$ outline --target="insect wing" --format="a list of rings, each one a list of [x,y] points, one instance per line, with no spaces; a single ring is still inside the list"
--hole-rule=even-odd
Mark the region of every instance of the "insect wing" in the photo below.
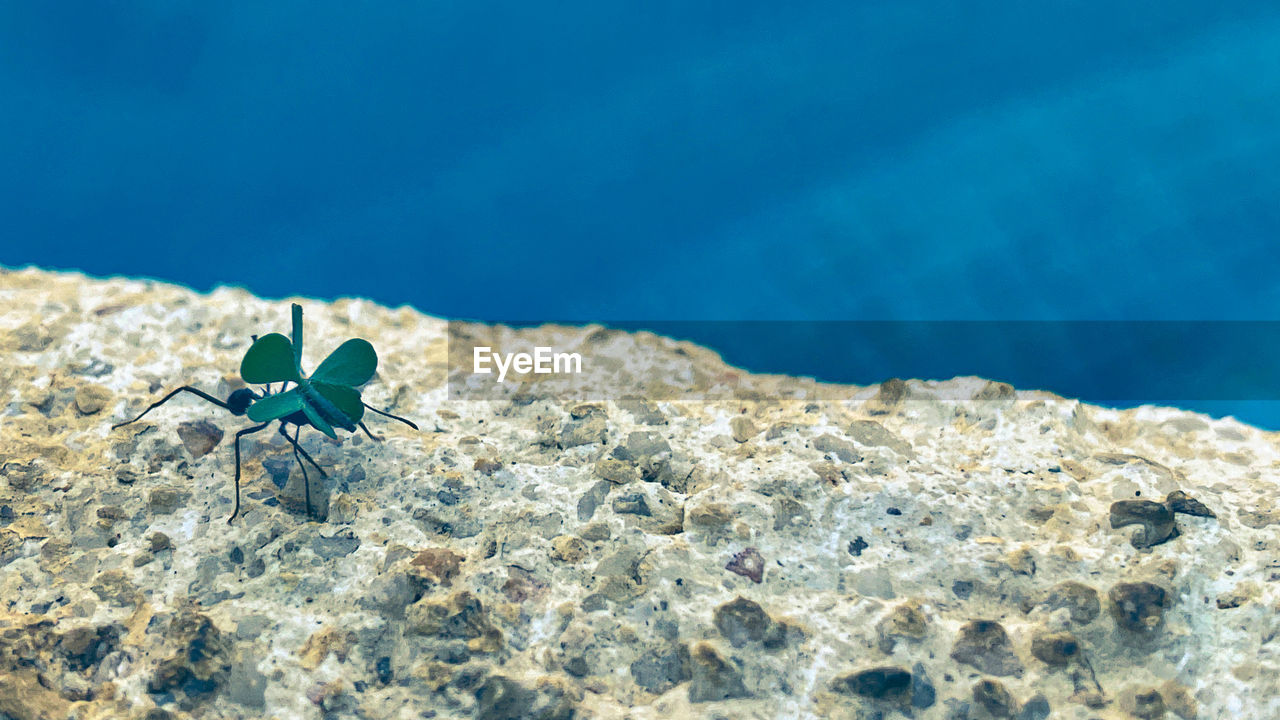
[[[313,387],[326,399],[339,409],[350,421],[352,425],[359,423],[362,419],[365,409],[361,399],[361,395],[359,391],[347,386],[318,382],[312,382]]]
[[[357,338],[346,341],[336,349],[325,359],[311,376],[311,380],[315,382],[354,387],[368,382],[375,373],[377,365],[377,356],[373,347],[368,341]]]
[[[305,408],[304,400],[296,387],[286,392],[268,396],[258,400],[247,410],[247,417],[256,422],[266,422],[284,417]]]
[[[247,384],[262,384],[288,381],[299,382],[300,378],[294,359],[293,349],[289,339],[278,333],[271,333],[257,339],[245,354],[240,371],[242,377]]]
[[[308,419],[315,428],[333,439],[337,439],[336,433],[331,425],[327,423],[317,410],[309,403],[303,402],[301,406]]]

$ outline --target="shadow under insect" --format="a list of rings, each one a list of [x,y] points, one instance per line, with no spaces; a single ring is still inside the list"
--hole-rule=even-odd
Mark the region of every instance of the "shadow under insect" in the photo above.
[[[309,377],[303,374],[301,363],[303,342],[302,307],[295,303],[292,307],[292,338],[276,333],[256,337],[242,360],[240,373],[246,384],[264,386],[261,393],[245,388],[232,392],[225,402],[194,387],[182,386],[172,391],[131,420],[113,425],[112,430],[138,421],[149,412],[182,392],[193,394],[238,416],[244,415],[258,424],[235,433],[235,507],[227,522],[231,523],[240,512],[241,438],[259,432],[278,422],[277,431],[291,446],[296,463],[302,472],[307,516],[313,516],[307,463],[324,477],[328,475],[298,441],[301,429],[309,425],[336,441],[336,428],[354,433],[358,428],[375,441],[382,440],[370,432],[363,420],[365,410],[402,422],[417,430],[417,425],[406,419],[374,408],[363,402],[358,387],[372,379],[377,367],[377,354],[369,342],[360,338],[349,339],[332,352]],[[281,386],[273,393],[273,384]]]

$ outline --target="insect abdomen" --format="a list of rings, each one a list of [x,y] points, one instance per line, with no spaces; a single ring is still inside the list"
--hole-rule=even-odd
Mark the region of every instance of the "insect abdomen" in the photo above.
[[[319,413],[324,420],[334,426],[342,428],[352,432],[356,431],[356,425],[348,416],[319,392],[308,382],[304,381],[298,387],[306,402],[310,403],[315,410]]]

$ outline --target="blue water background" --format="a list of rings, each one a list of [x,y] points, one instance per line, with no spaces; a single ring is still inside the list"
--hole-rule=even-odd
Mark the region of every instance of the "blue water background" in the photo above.
[[[1013,3],[1000,1],[535,3],[95,2],[0,4],[0,262],[168,279],[199,289],[237,283],[265,296],[363,296],[450,317],[525,321],[844,320],[1202,320],[1280,319],[1280,7],[1273,2]],[[943,351],[855,366],[816,324],[798,324],[785,347],[719,329],[701,338],[747,368],[867,383],[892,375],[980,374],[1089,399],[1089,385],[1056,385],[1005,347],[963,361]],[[1191,387],[1187,406],[1280,428],[1276,404],[1234,397],[1215,404]],[[1048,342],[1039,354],[1104,374],[1115,370],[1109,349]],[[1280,342],[1225,364],[1276,365]]]

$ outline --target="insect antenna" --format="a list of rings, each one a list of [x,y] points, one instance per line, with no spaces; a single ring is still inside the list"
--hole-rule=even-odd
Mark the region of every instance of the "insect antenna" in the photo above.
[[[163,404],[181,392],[187,392],[195,395],[209,402],[219,406],[235,414],[243,414],[241,413],[236,413],[234,409],[226,403],[200,390],[190,386],[182,386],[170,392],[160,400],[152,404],[137,416],[130,420],[110,426],[112,430],[138,421],[149,412]]]
[[[361,403],[368,409],[378,414],[401,422],[406,424],[415,430],[419,430],[418,426],[410,420],[379,410],[363,402]]]

